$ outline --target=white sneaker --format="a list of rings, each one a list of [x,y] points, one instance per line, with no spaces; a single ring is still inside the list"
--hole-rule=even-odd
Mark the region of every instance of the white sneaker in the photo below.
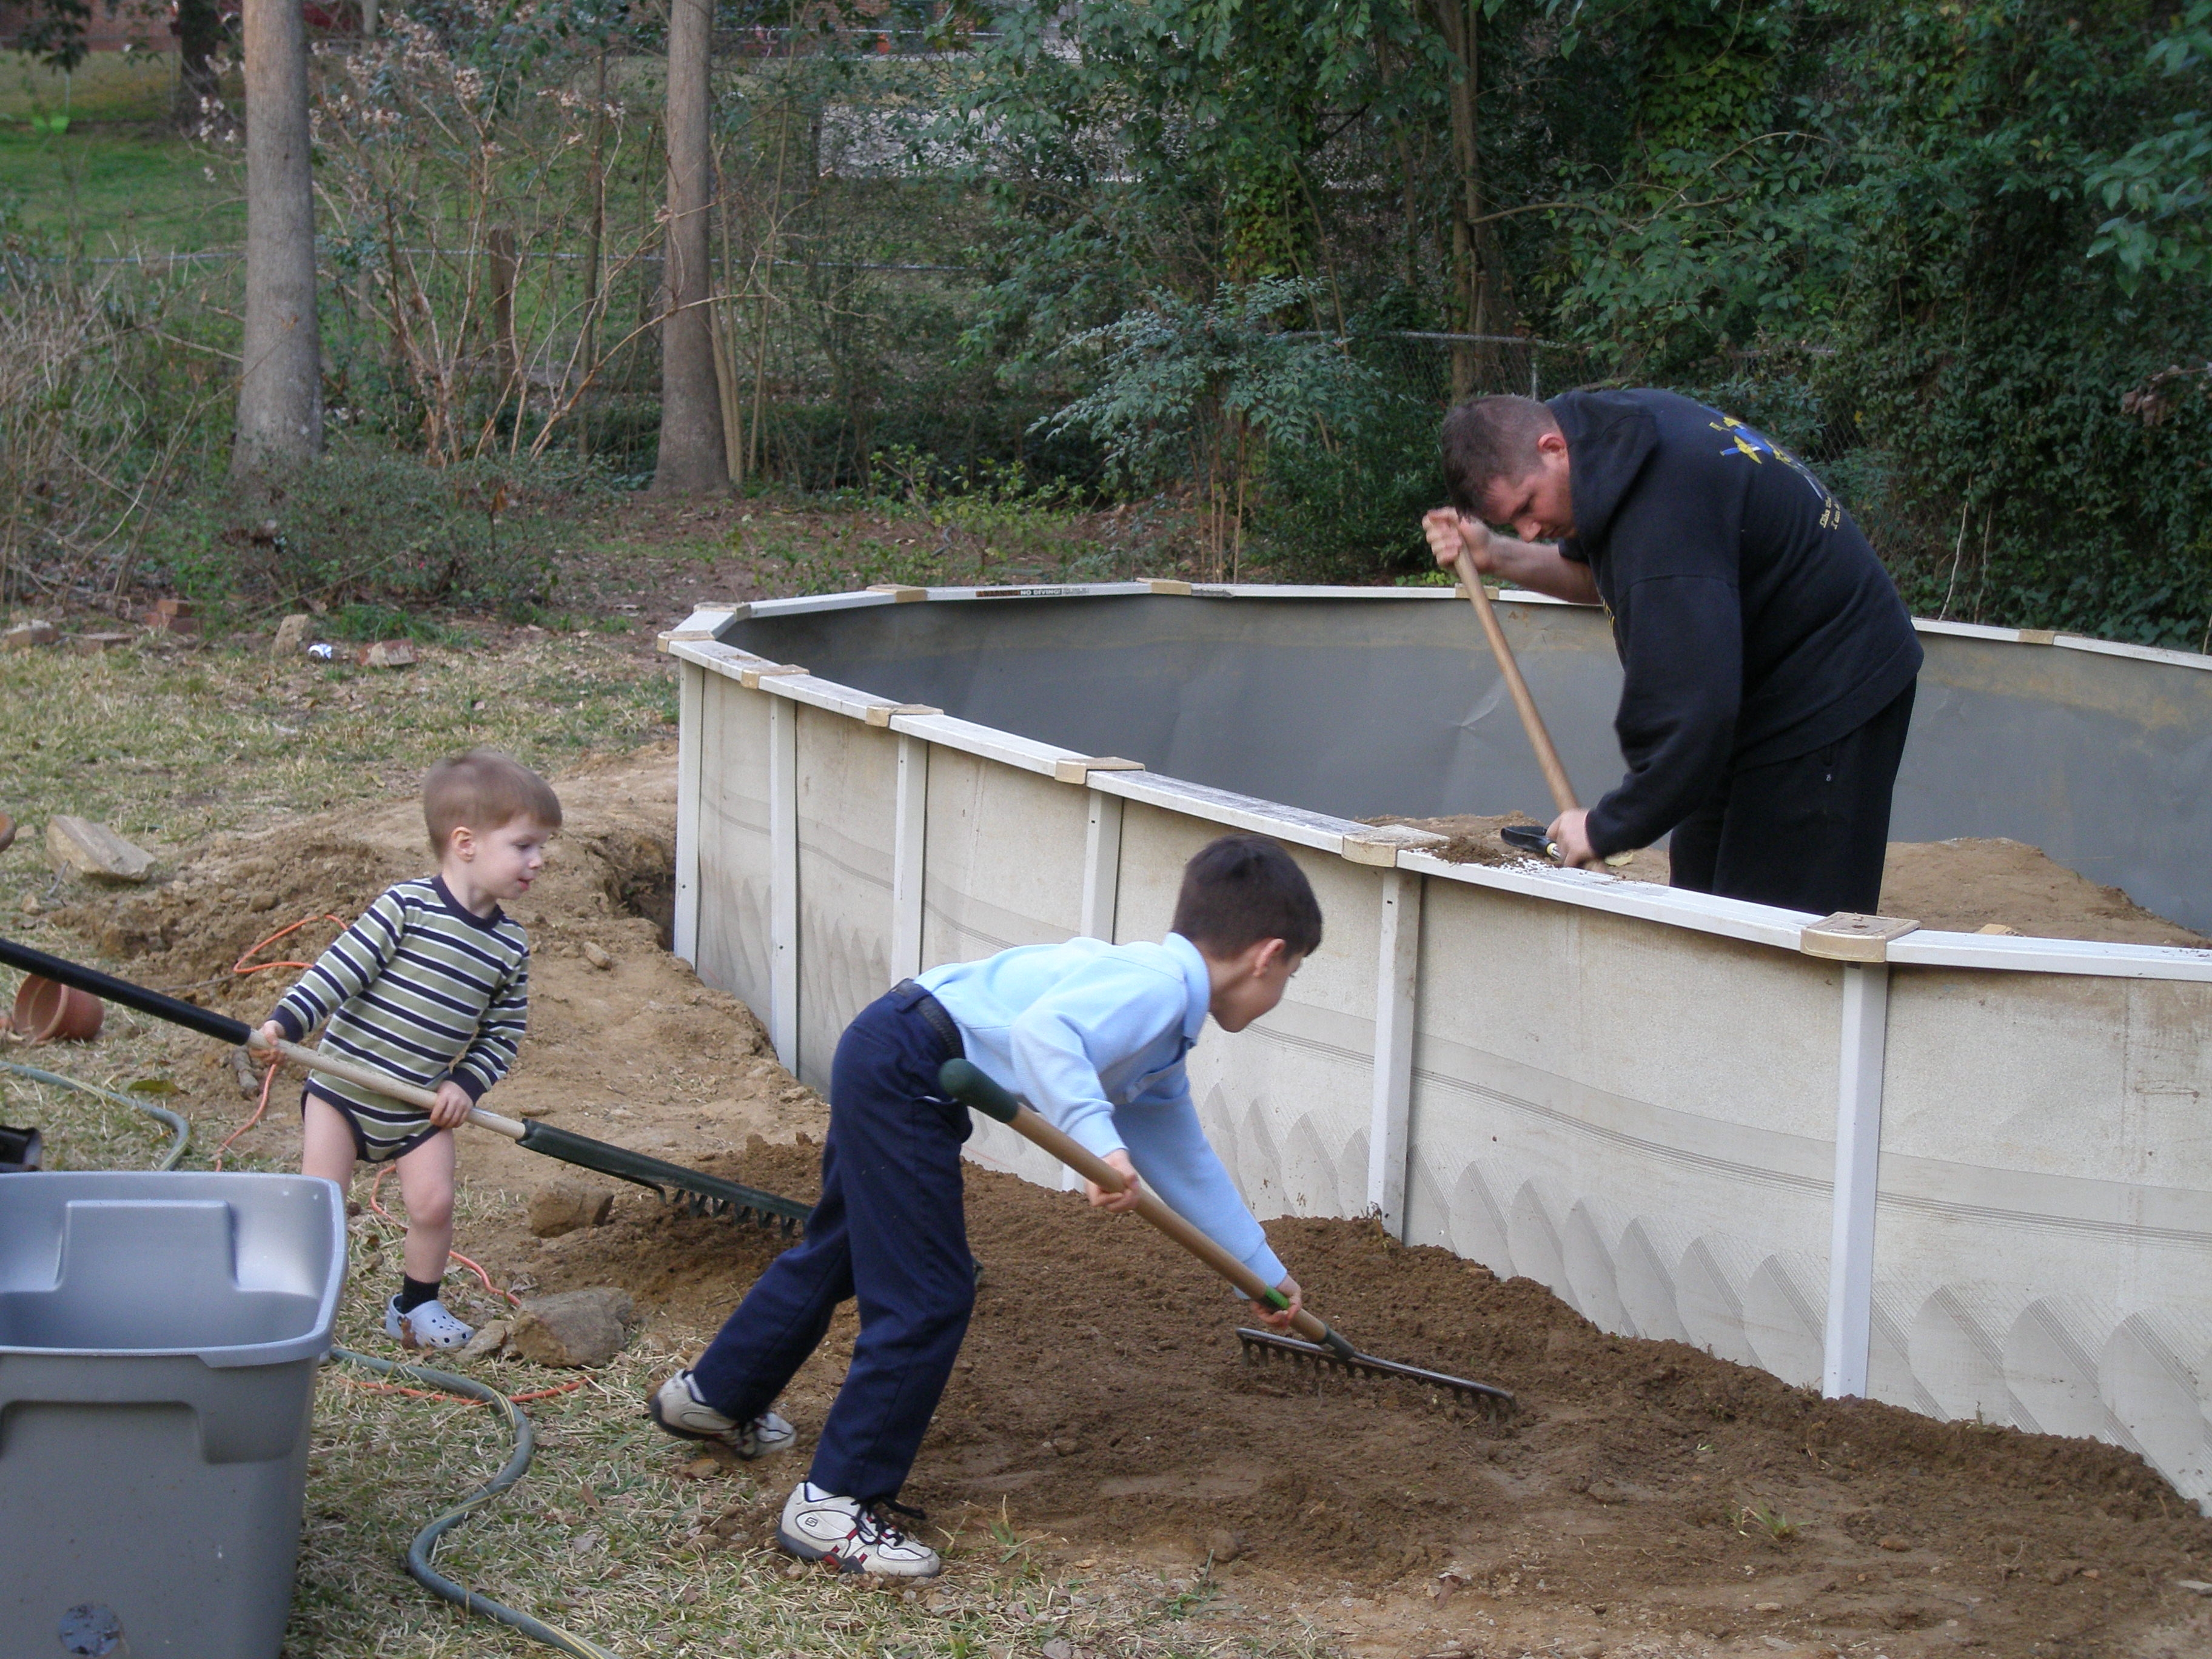
[[[690,1370],[675,1373],[647,1397],[647,1408],[649,1418],[665,1432],[684,1438],[719,1443],[730,1448],[740,1458],[750,1460],[787,1450],[796,1441],[796,1431],[791,1424],[771,1410],[743,1425],[706,1405],[699,1397]]]
[[[456,1349],[465,1346],[476,1334],[474,1328],[452,1314],[436,1299],[419,1304],[404,1315],[399,1313],[397,1293],[387,1303],[385,1323],[386,1334],[408,1349]]]
[[[935,1577],[942,1569],[937,1553],[914,1540],[884,1513],[884,1504],[865,1510],[851,1497],[817,1494],[809,1482],[800,1482],[786,1503],[778,1525],[777,1541],[784,1551],[803,1560],[831,1560],[841,1571],[917,1577]]]

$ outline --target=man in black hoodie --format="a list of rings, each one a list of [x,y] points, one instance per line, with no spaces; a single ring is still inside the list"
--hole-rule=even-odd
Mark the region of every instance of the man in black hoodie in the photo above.
[[[1423,526],[1438,562],[1501,575],[1511,585],[1607,608],[1626,675],[1616,726],[1628,775],[1593,808],[1562,814],[1549,829],[1566,862],[1588,866],[1669,832],[1674,885],[1824,915],[1878,909],[1893,787],[1908,726],[1922,651],[1895,586],[1842,506],[1803,464],[1743,423],[1674,393],[1636,390],[1568,392],[1545,404],[1512,396],[1475,398],[1452,410],[1443,428],[1443,468],[1454,506],[1429,514]],[[1511,526],[1518,540],[1492,533],[1491,524]]]

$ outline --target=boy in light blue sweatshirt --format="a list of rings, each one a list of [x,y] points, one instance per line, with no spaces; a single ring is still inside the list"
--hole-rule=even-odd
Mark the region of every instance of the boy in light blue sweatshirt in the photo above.
[[[1303,872],[1276,842],[1243,834],[1213,841],[1187,865],[1171,931],[1163,943],[1110,945],[1091,939],[1010,950],[982,961],[940,966],[902,984],[861,1012],[842,1036],[834,1060],[820,1196],[801,1243],[771,1264],[694,1366],[669,1378],[647,1400],[648,1414],[670,1434],[725,1443],[748,1458],[788,1448],[796,1431],[769,1407],[823,1338],[836,1305],[856,1296],[862,1323],[849,1371],[824,1425],[811,1468],[783,1508],[777,1541],[788,1553],[852,1571],[913,1577],[935,1575],[939,1558],[899,1526],[897,1498],[952,1369],[974,1305],[975,1265],[965,1237],[960,1149],[971,1129],[967,1109],[943,1096],[937,1076],[945,1060],[965,1056],[1130,1180],[1118,1195],[1087,1183],[1091,1204],[1116,1212],[1134,1206],[1140,1181],[1283,1294],[1290,1307],[1256,1317],[1286,1331],[1302,1297],[1202,1133],[1183,1062],[1210,1014],[1224,1030],[1238,1032],[1276,1006],[1304,960],[1322,942],[1322,912]]]

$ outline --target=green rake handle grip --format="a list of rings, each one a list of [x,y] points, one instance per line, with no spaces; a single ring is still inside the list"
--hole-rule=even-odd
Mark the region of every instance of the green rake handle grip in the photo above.
[[[1053,1125],[968,1060],[946,1060],[939,1073],[939,1085],[952,1098],[1002,1123],[1109,1193],[1123,1191],[1126,1184],[1123,1175]],[[1279,1311],[1289,1307],[1288,1299],[1206,1234],[1147,1190],[1141,1191],[1133,1212],[1261,1304]],[[1300,1334],[1348,1359],[1355,1354],[1352,1346],[1310,1312],[1302,1309],[1292,1322]]]

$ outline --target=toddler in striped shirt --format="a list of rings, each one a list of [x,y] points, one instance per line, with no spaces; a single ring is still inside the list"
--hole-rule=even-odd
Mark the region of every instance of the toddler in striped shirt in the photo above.
[[[402,1289],[386,1304],[386,1333],[406,1347],[454,1348],[475,1334],[438,1299],[453,1237],[455,1149],[452,1130],[512,1065],[526,1023],[528,945],[523,929],[501,912],[501,902],[521,897],[544,866],[546,845],[562,822],[560,801],[544,779],[505,755],[477,749],[434,766],[424,781],[423,812],[439,873],[391,886],[330,946],[283,998],[262,1031],[295,1042],[326,1021],[319,1052],[349,1058],[435,1092],[436,1106],[425,1111],[313,1070],[303,1089],[303,1173],[349,1185],[357,1160],[395,1163],[408,1214]]]

